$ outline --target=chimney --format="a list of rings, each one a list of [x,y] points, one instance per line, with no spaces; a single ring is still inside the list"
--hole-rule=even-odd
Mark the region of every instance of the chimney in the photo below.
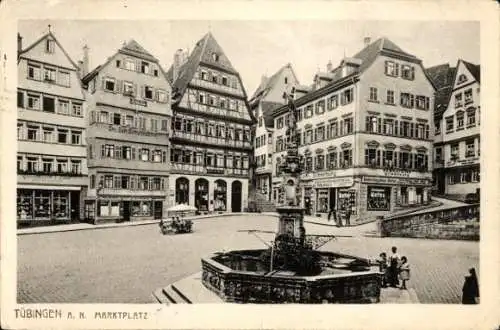
[[[326,67],[327,73],[331,73],[331,72],[333,68],[332,62],[330,61],[329,61]]]
[[[22,51],[22,41],[23,37],[18,33],[17,38],[17,49],[18,53]]]
[[[79,73],[81,77],[84,77],[84,70],[83,66],[84,62],[81,60],[79,60],[78,63],[78,67]]]
[[[83,48],[82,71],[82,77],[86,75],[89,71],[89,47],[86,45],[85,44]]]
[[[173,81],[176,81],[177,77],[178,78],[180,66],[181,66],[184,60],[184,53],[182,49],[178,49],[174,54],[173,69]]]
[[[365,47],[369,45],[371,41],[371,38],[369,37],[365,37],[364,40],[364,45]]]

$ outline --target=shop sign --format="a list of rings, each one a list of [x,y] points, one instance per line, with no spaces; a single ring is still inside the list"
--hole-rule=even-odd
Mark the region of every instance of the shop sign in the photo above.
[[[410,171],[408,171],[397,169],[384,169],[384,175],[394,177],[409,177],[410,173]]]
[[[147,102],[142,100],[136,99],[132,97],[130,99],[130,104],[136,105],[140,105],[142,106],[147,107]]]
[[[466,159],[462,160],[448,161],[446,165],[448,166],[457,165],[457,166],[462,165],[470,165],[478,163],[479,159],[478,157],[474,157],[476,158]]]
[[[206,170],[208,174],[224,174],[224,169],[216,168],[207,168]]]
[[[354,181],[352,177],[343,177],[345,178],[340,178],[321,180],[314,181],[313,186],[315,188],[329,188],[344,187],[348,187],[354,185]]]
[[[363,176],[362,178],[362,182],[365,183],[386,184],[397,185],[430,185],[430,181],[425,179],[407,178],[403,178],[381,177],[371,177]]]
[[[336,177],[336,171],[322,171],[320,172],[314,173],[313,176],[315,178],[334,177]]]

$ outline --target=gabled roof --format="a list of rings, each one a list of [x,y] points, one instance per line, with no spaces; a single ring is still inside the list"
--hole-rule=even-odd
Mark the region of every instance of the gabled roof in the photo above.
[[[461,60],[469,71],[471,73],[478,83],[480,83],[480,65],[478,65],[462,60]]]
[[[447,87],[451,86],[453,84],[453,80],[455,72],[455,68],[450,66],[449,64],[441,64],[425,69],[425,71],[429,77],[433,82],[437,90]]]
[[[115,57],[119,53],[120,53],[136,57],[140,57],[148,60],[152,62],[157,63],[160,71],[167,80],[167,75],[159,63],[158,59],[157,59],[141,46],[138,42],[132,39],[120,48],[114,55],[109,57],[104,64],[99,65],[91,71],[85,75],[82,79],[83,84],[85,85],[95,77],[99,73],[101,69],[108,65]]]
[[[291,63],[287,63],[287,64],[283,66],[276,72],[270,77],[268,78],[259,85],[251,98],[251,100],[252,100],[258,97],[264,97],[271,88],[276,84],[277,80],[283,71],[288,68],[290,69],[296,81],[298,81],[297,77],[291,65]]]
[[[210,32],[208,32],[205,36],[196,43],[195,47],[192,51],[187,60],[179,69],[176,80],[173,82],[173,65],[167,70],[167,77],[172,84],[174,89],[176,89],[177,93],[183,95],[188,84],[192,79],[197,69],[200,64],[206,64],[220,68],[239,76],[238,72],[234,68],[222,49]],[[219,57],[217,62],[212,58],[213,54],[217,54]]]
[[[45,39],[50,36],[62,51],[69,61],[74,67],[76,69],[78,69],[78,65],[74,62],[55,36],[51,31],[49,31],[29,46],[24,49],[19,51],[18,56],[18,60],[24,54],[32,49]]]

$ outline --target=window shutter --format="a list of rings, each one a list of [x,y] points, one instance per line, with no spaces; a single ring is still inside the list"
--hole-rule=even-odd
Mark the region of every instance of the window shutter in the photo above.
[[[376,158],[377,158],[376,162],[379,167],[381,164],[380,150],[377,150],[376,153]]]
[[[385,70],[384,68],[385,71],[386,76],[388,73],[388,61],[385,61]]]
[[[95,122],[95,112],[93,109],[90,113],[90,124],[96,123]]]
[[[425,138],[428,139],[429,139],[429,133],[430,127],[427,123],[425,130],[426,130],[425,133]]]
[[[398,126],[398,122],[396,119],[394,122],[394,135],[397,136],[398,136],[399,131],[398,128],[399,124]]]
[[[140,86],[141,90],[141,96],[144,100],[145,98],[145,88],[146,86],[144,85],[142,85]]]
[[[382,120],[383,119],[379,118],[377,120],[377,124],[378,128],[377,126],[378,130],[378,133],[382,133]]]
[[[101,145],[101,158],[104,158],[105,156],[105,145]]]
[[[429,110],[430,106],[430,101],[429,97],[425,97],[425,110]]]
[[[133,148],[132,146],[131,151],[131,160],[135,160],[136,158],[136,148]]]
[[[386,166],[384,165],[386,165],[386,152],[384,149],[382,152],[382,165]]]
[[[413,67],[411,67],[411,80],[414,80],[415,76],[415,68]]]
[[[410,137],[412,138],[417,134],[413,134],[415,133],[415,130],[414,123],[410,123]]]
[[[399,64],[397,63],[395,63],[395,76],[399,76]]]
[[[108,116],[108,124],[113,124],[114,122],[114,113],[112,112],[110,112]]]
[[[103,90],[107,90],[105,89],[106,81],[106,77],[102,77],[101,81],[102,83],[101,87],[102,89]]]
[[[117,93],[120,93],[122,89],[122,87],[123,81],[119,80],[116,80],[114,91]]]
[[[137,72],[141,72],[141,60],[136,60],[136,64],[135,67]]]
[[[414,106],[414,96],[413,94],[409,94],[410,96],[410,108],[413,108]]]
[[[365,164],[368,165],[369,165],[369,156],[368,149],[365,149]]]
[[[399,153],[395,151],[394,150],[393,157],[394,157],[393,161],[394,167],[398,167],[398,159],[399,159],[398,155]]]

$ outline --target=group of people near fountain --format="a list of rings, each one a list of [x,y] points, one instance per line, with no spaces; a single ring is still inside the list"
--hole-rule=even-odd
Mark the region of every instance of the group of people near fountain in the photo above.
[[[384,274],[382,282],[382,287],[399,287],[400,289],[407,290],[406,284],[410,277],[410,266],[407,257],[405,256],[400,257],[397,251],[397,247],[393,246],[391,249],[391,254],[388,258],[385,252],[380,253],[378,261],[380,272]],[[398,285],[401,279],[401,286]]]
[[[341,207],[339,210],[333,209],[330,210],[328,214],[328,221],[330,221],[332,217],[337,227],[348,226],[350,226],[351,210],[349,206],[344,206],[346,207]]]

